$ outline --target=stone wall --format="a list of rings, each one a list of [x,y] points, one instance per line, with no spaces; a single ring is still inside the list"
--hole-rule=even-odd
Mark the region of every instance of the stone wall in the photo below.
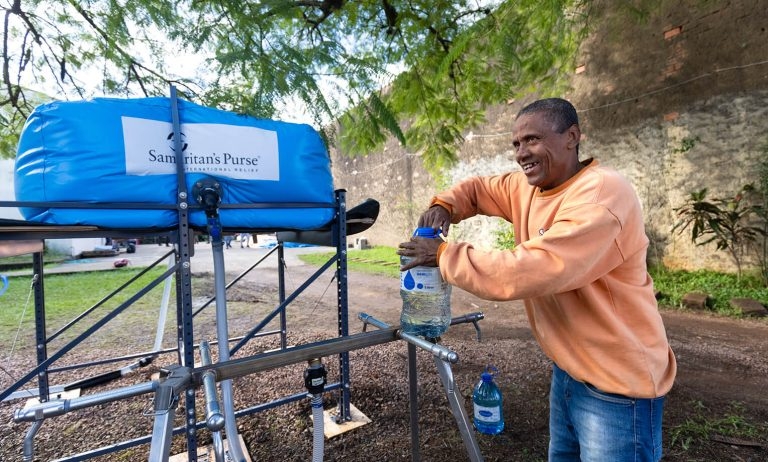
[[[755,166],[768,152],[768,34],[768,9],[762,1],[727,1],[702,2],[694,1],[664,2],[645,17],[636,17],[619,5],[625,2],[598,2],[590,24],[591,33],[582,44],[574,69],[562,70],[572,74],[572,90],[563,96],[571,100],[580,112],[582,131],[582,158],[594,157],[624,173],[635,186],[645,210],[647,231],[652,241],[650,256],[676,268],[732,269],[728,255],[711,247],[693,247],[688,237],[670,234],[675,220],[673,209],[681,205],[689,193],[707,186],[714,197],[731,195],[746,183],[756,181]],[[333,152],[336,187],[347,189],[350,206],[370,196],[382,203],[380,219],[365,235],[372,244],[393,246],[408,237],[433,193],[471,175],[489,174],[518,168],[511,159],[510,132],[516,111],[535,98],[531,96],[506,105],[489,108],[485,124],[466,133],[457,164],[440,179],[433,178],[422,167],[418,157],[391,140],[383,150],[355,160]],[[481,247],[492,247],[500,221],[477,217],[453,229],[452,238],[468,240]]]

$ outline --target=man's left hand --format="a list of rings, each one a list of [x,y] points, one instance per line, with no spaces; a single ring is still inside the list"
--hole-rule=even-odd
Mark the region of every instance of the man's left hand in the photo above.
[[[429,266],[434,267],[438,266],[437,261],[437,252],[439,247],[444,241],[440,239],[436,239],[417,237],[412,237],[409,241],[399,244],[397,252],[398,255],[409,257],[412,259],[408,264],[401,266],[400,270],[405,271],[417,266]]]

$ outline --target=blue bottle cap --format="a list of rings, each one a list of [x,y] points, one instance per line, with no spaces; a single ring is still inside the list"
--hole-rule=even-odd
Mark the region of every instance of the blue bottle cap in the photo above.
[[[493,378],[498,372],[498,368],[491,364],[490,364],[488,365],[487,365],[484,371],[481,375],[482,380],[486,382],[491,382]]]
[[[413,236],[419,237],[430,238],[437,238],[438,234],[436,229],[429,227],[418,227],[414,232]]]

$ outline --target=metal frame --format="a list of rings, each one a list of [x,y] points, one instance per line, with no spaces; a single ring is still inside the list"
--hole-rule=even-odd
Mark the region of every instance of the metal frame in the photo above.
[[[46,325],[43,258],[42,252],[33,254],[36,357],[37,365],[22,378],[0,392],[0,401],[37,378],[37,396],[43,404],[49,401],[51,389],[49,375],[58,370],[53,367],[55,362],[168,277],[175,276],[176,294],[177,348],[162,352],[177,350],[179,367],[190,369],[194,368],[195,342],[193,331],[193,318],[201,310],[193,311],[192,300],[191,261],[194,251],[194,233],[189,222],[189,211],[204,208],[193,202],[187,189],[183,166],[180,162],[177,166],[177,205],[133,203],[34,202],[22,201],[0,201],[0,207],[26,207],[141,210],[152,209],[176,210],[178,214],[178,226],[170,229],[102,229],[92,226],[53,226],[14,221],[0,222],[0,241],[90,237],[137,237],[168,236],[178,245],[172,252],[176,261],[159,277],[150,282],[125,302],[88,327],[83,333],[54,352],[48,352],[49,342],[102,303],[127,287],[130,281],[50,336],[46,335]],[[332,235],[336,253],[322,269],[313,275],[296,291],[286,296],[284,255],[282,242],[277,245],[280,304],[268,318],[249,332],[231,351],[233,353],[253,337],[279,333],[281,348],[286,349],[287,320],[285,314],[286,307],[305,289],[335,263],[338,296],[339,336],[348,336],[348,311],[346,265],[346,191],[340,190],[335,193],[334,201],[326,203],[288,203],[222,204],[220,208],[257,208],[280,209],[325,208],[333,209]],[[174,433],[184,431],[191,462],[196,460],[197,448],[196,430],[202,426],[196,421],[195,388],[185,388],[186,426]],[[340,391],[340,418],[351,420],[349,403],[351,383],[348,354],[342,351],[339,355],[340,383],[329,385],[327,389]],[[146,437],[95,450],[63,460],[81,460],[113,452],[146,442]],[[177,152],[180,152],[180,126],[176,88],[171,86],[171,115]],[[236,415],[244,415],[301,399],[296,396],[287,396],[273,403],[240,411]],[[147,355],[142,353],[126,357],[106,359],[67,367],[67,369],[92,366]],[[279,315],[280,331],[261,332],[263,328],[275,315]],[[250,229],[225,230],[225,231],[272,232],[276,230]],[[146,269],[142,274],[166,259],[170,252]],[[258,265],[262,259],[240,275],[239,279]]]
[[[159,352],[143,352],[127,356],[104,359],[61,368],[55,368],[55,362],[90,336],[112,319],[170,276],[176,275],[177,339],[180,348],[161,351],[178,351],[179,365],[190,370],[194,367],[195,340],[192,333],[193,319],[207,304],[193,312],[191,301],[191,263],[193,233],[180,227],[176,236],[179,247],[161,257],[149,267],[51,335],[46,335],[44,276],[42,252],[33,254],[35,322],[35,330],[37,365],[16,382],[0,392],[1,401],[37,378],[37,396],[43,404],[48,401],[51,390],[49,375],[55,372],[132,359]],[[280,304],[232,348],[232,353],[256,336],[280,334],[281,349],[286,349],[287,320],[284,312],[290,303],[335,263],[337,273],[338,295],[338,315],[345,318],[348,314],[346,276],[346,242],[345,227],[340,225],[344,207],[345,191],[337,191],[336,217],[333,226],[337,230],[336,253],[327,263],[292,293],[286,295],[284,253],[282,242],[268,254],[278,251]],[[170,254],[174,254],[176,262],[160,276],[151,281],[127,300],[88,327],[83,333],[54,352],[48,351],[49,342],[73,326],[88,313],[129,286],[133,281],[167,259]],[[57,230],[53,227],[31,225],[20,234],[15,228],[7,233],[0,223],[0,240],[91,237],[98,235],[118,235],[121,231],[85,229],[82,233],[74,229]],[[184,428],[174,429],[173,434],[184,432],[187,438],[187,449],[190,455],[190,462],[196,460],[197,448],[196,431],[204,425],[195,421],[195,388],[185,388],[185,407],[189,424]],[[340,382],[327,385],[326,391],[339,390],[340,397],[340,417],[351,420],[349,407],[351,378],[349,371],[349,357],[347,352],[339,352]],[[152,439],[148,436],[79,454],[62,460],[82,460],[114,452],[148,442]],[[285,396],[278,400],[238,411],[235,416],[243,416],[302,399],[304,394]],[[279,314],[280,330],[262,332],[263,327]],[[167,230],[161,233],[125,231],[126,236],[141,237],[170,234]],[[339,319],[339,336],[348,336],[348,323],[346,319]],[[265,256],[232,281],[230,287],[264,260]],[[0,202],[0,206],[6,206],[13,203]],[[282,208],[283,204],[272,204]]]
[[[418,416],[416,363],[415,350],[418,347],[432,354],[448,400],[470,460],[474,462],[482,462],[482,457],[455,385],[450,364],[458,362],[458,354],[434,342],[406,334],[362,312],[359,317],[364,322],[364,333],[325,340],[290,348],[262,353],[247,357],[211,364],[208,343],[202,341],[200,348],[202,366],[193,369],[178,365],[172,365],[164,369],[161,379],[83,397],[51,401],[16,411],[13,421],[33,423],[24,441],[25,451],[33,446],[33,439],[45,419],[61,415],[70,411],[150,393],[155,393],[154,421],[149,460],[161,461],[168,460],[172,436],[186,429],[182,427],[173,429],[172,425],[181,393],[202,386],[206,400],[206,420],[196,424],[197,429],[204,425],[212,432],[217,461],[224,461],[224,453],[220,430],[225,426],[225,417],[221,414],[215,389],[215,382],[221,382],[248,375],[335,354],[340,354],[400,339],[408,341],[410,400],[412,461],[419,462],[419,430],[413,419]],[[451,324],[470,322],[475,323],[484,317],[481,312],[453,318]],[[142,438],[110,447],[111,452],[129,447],[126,443],[147,443],[149,438]],[[106,453],[93,451],[68,460],[81,460]],[[365,332],[365,327],[369,324],[379,327],[375,332]]]

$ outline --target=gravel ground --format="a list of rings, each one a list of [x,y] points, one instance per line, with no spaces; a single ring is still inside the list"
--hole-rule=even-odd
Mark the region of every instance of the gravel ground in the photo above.
[[[768,405],[764,397],[768,359],[768,324],[764,321],[735,321],[664,310],[664,315],[671,341],[680,361],[680,373],[665,410],[665,461],[768,461]],[[457,388],[471,414],[471,391],[485,365],[493,364],[499,368],[498,382],[503,392],[506,429],[498,436],[475,435],[486,461],[537,461],[546,459],[550,364],[533,339],[519,303],[489,303],[456,289],[453,298],[454,315],[483,311],[482,342],[478,342],[472,325],[454,325],[441,342],[459,354],[459,362],[452,367]],[[351,352],[352,402],[372,422],[325,441],[325,460],[371,461],[411,461],[406,345],[398,341]],[[147,395],[84,409],[46,420],[35,439],[35,460],[47,461],[152,433],[151,397]],[[311,456],[311,411],[308,399],[238,419],[238,427],[252,460],[307,461]],[[422,461],[462,461],[468,459],[430,354],[418,351],[420,452]],[[335,284],[328,275],[320,278],[288,308],[289,344],[298,345],[332,337],[336,331]],[[276,306],[275,268],[258,269],[227,293],[231,334],[243,334]],[[391,324],[397,322],[400,303],[396,280],[383,277],[349,273],[350,331],[357,334],[363,328],[356,315],[363,311]],[[302,374],[307,364],[298,364],[233,380],[237,409],[304,391]],[[154,326],[145,333],[129,319],[117,320],[110,330],[62,359],[64,364],[146,350],[154,334]],[[758,430],[753,438],[723,442],[721,438],[697,440],[692,446],[673,440],[674,429],[702,414],[716,418],[732,413],[735,405],[740,419]],[[0,461],[22,461],[22,442],[30,424],[13,422],[12,413],[24,404],[20,400],[0,404]],[[175,354],[168,354],[114,382],[87,390],[88,395],[151,380],[159,367],[175,363]],[[29,369],[32,349],[21,349],[2,366],[14,375]],[[147,460],[148,444],[92,460],[103,461]],[[196,339],[214,339],[213,313],[204,312],[195,321]],[[192,281],[197,301],[212,293],[212,276],[203,268]],[[276,337],[263,337],[250,342],[235,358],[247,356],[277,347]],[[113,369],[114,365],[58,374],[54,383],[64,383]],[[288,287],[297,287],[315,268],[295,264],[288,267]],[[324,358],[331,382],[338,378],[334,358]],[[171,454],[184,452],[185,439],[175,437]],[[325,393],[325,409],[335,410],[335,393]],[[208,431],[198,432],[199,446],[210,444]],[[201,418],[204,408],[201,392],[197,392],[197,411]],[[183,409],[177,410],[176,425],[182,425]],[[11,383],[4,373],[0,385],[4,388]]]

